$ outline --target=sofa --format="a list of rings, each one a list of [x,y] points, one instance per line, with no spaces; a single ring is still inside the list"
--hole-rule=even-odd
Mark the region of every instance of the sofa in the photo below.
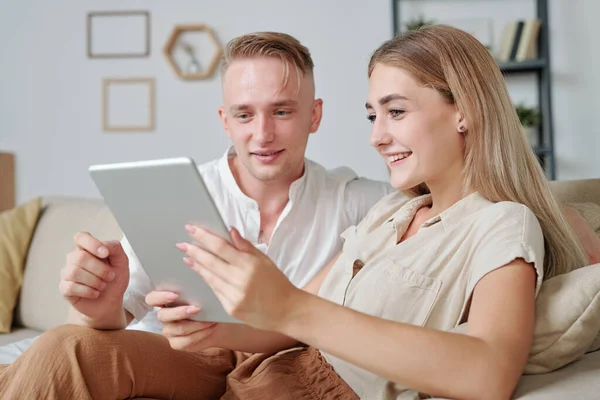
[[[65,322],[67,317],[68,304],[61,296],[58,290],[60,271],[64,264],[66,254],[73,249],[73,234],[78,231],[88,231],[102,240],[120,238],[120,230],[110,212],[101,200],[93,199],[58,197],[43,198],[43,208],[28,249],[23,282],[16,309],[12,331],[7,334],[0,334],[0,346],[16,343],[12,346],[0,347],[0,362],[2,362],[2,351],[9,351],[23,350],[30,342],[21,339],[33,339],[41,333]],[[550,400],[577,399],[600,399],[600,350],[587,354],[579,360],[558,370],[549,373],[536,375],[524,375],[519,382],[514,398],[531,400],[538,399]],[[562,181],[551,182],[553,193],[563,203],[581,203],[592,202],[600,205],[600,178],[586,180]]]

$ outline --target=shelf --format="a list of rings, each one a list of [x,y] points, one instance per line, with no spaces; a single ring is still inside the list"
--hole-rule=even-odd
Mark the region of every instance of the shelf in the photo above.
[[[551,155],[553,153],[552,149],[551,149],[547,147],[536,147],[534,148],[533,149],[534,153],[539,156]]]
[[[545,59],[537,59],[533,60],[522,61],[500,62],[498,64],[500,68],[503,73],[518,72],[532,72],[541,70],[545,68],[547,64]]]

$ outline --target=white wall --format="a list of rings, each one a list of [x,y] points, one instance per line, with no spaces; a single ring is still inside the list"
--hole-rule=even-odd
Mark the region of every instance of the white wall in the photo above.
[[[552,43],[551,56],[553,71],[553,108],[555,115],[555,148],[558,156],[557,163],[558,178],[563,179],[600,177],[600,47],[597,42],[600,35],[597,18],[600,13],[600,2],[593,0],[579,0],[575,1],[551,0],[550,18]]]
[[[374,178],[386,179],[385,167],[368,145],[369,125],[365,118],[364,103],[367,89],[366,68],[370,52],[391,35],[390,0],[346,1],[304,0],[300,2],[268,0],[188,1],[135,0],[124,1],[28,0],[20,1],[0,0],[0,86],[0,150],[16,152],[17,159],[17,199],[19,203],[38,195],[72,195],[98,197],[97,192],[87,173],[87,166],[96,163],[187,155],[200,162],[220,157],[228,143],[217,118],[216,110],[220,103],[220,85],[217,75],[206,81],[180,81],[173,73],[161,52],[174,24],[206,23],[214,29],[221,43],[243,33],[260,30],[285,31],[299,38],[312,52],[316,65],[317,94],[324,99],[325,114],[320,131],[309,140],[308,156],[329,167],[345,164],[352,166],[359,174]],[[559,178],[578,178],[600,176],[600,161],[596,155],[599,143],[597,133],[599,122],[596,92],[600,82],[592,65],[600,56],[600,49],[593,47],[590,32],[595,29],[593,17],[600,11],[600,5],[593,0],[579,0],[576,8],[560,0],[551,0],[552,63],[555,69],[554,104]],[[116,60],[88,59],[86,51],[86,19],[87,11],[141,9],[151,11],[152,33],[150,58]],[[101,126],[101,85],[102,77],[151,76],[157,81],[157,126],[153,133],[103,133]],[[512,18],[516,9],[533,14],[532,0],[510,0],[511,5],[493,13],[502,19]],[[509,84],[516,95],[532,102],[531,80],[525,77]],[[474,1],[456,0],[454,11],[472,12]],[[452,1],[428,0],[442,5]]]

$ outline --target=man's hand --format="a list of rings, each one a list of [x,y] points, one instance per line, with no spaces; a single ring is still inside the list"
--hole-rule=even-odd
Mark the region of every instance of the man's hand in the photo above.
[[[119,241],[112,241],[102,242],[86,232],[78,232],[74,238],[76,249],[67,255],[65,267],[61,271],[60,292],[72,306],[84,319],[83,323],[90,326],[103,325],[102,321],[109,321],[108,325],[113,328],[118,327],[113,325],[122,325],[124,313],[123,308],[123,296],[129,282],[129,276],[128,259]]]
[[[186,306],[164,307],[178,299],[178,295],[172,292],[158,291],[152,291],[146,297],[146,303],[153,307],[161,307],[158,313],[158,318],[164,325],[162,333],[168,340],[173,349],[192,352],[199,351],[212,347],[217,347],[216,340],[219,335],[215,334],[223,325],[211,322],[201,322],[188,319],[200,312],[200,308],[195,306]]]

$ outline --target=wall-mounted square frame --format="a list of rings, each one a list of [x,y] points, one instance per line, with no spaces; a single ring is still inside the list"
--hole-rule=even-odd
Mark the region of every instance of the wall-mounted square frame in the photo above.
[[[90,12],[87,16],[87,52],[89,58],[129,58],[148,57],[150,54],[150,13],[147,11],[103,11],[99,12]]]
[[[104,78],[102,85],[102,113],[103,127],[104,131],[114,132],[121,131],[132,132],[153,131],[155,127],[155,78]]]

